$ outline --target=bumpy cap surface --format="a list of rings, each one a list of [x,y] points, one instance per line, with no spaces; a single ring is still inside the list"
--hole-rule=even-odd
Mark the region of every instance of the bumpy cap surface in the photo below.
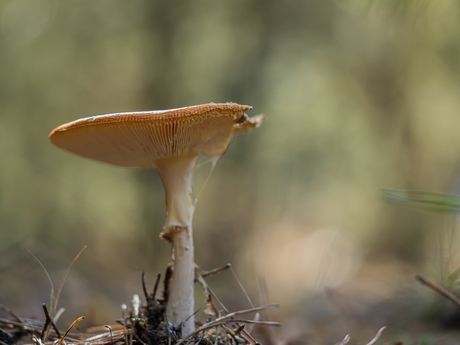
[[[211,103],[207,104],[161,111],[152,111],[108,114],[89,117],[77,120],[58,127],[51,132],[49,137],[53,144],[63,149],[84,157],[119,166],[128,167],[138,167],[155,166],[155,161],[159,159],[193,155],[220,156],[225,153],[228,145],[233,137],[240,132],[246,132],[260,125],[263,119],[260,115],[250,119],[245,113],[253,107],[231,103]]]

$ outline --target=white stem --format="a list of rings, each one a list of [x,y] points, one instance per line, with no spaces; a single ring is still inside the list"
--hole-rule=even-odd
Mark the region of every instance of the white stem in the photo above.
[[[166,193],[166,207],[167,213],[165,226],[161,237],[172,242],[173,246],[174,270],[170,290],[166,314],[169,321],[176,325],[182,324],[182,337],[186,336],[194,331],[194,261],[194,254],[192,224],[194,209],[192,185],[193,181],[193,173],[197,156],[191,156],[158,160],[156,165],[162,178]]]

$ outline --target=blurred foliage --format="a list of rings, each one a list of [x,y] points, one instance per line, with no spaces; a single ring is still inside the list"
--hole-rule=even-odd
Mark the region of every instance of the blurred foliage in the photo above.
[[[400,190],[395,190],[383,189],[381,195],[384,200],[397,205],[420,210],[426,210],[436,212],[441,212],[456,213],[460,211],[460,196],[447,194],[427,192]]]
[[[433,234],[451,220],[428,214],[416,214],[384,204],[379,198],[380,187],[459,194],[460,128],[460,4],[455,1],[408,1],[320,0],[283,2],[252,0],[170,2],[165,0],[119,1],[0,0],[0,292],[0,301],[20,314],[42,316],[41,305],[49,297],[49,283],[27,248],[44,263],[56,285],[81,247],[89,245],[69,275],[59,303],[68,310],[63,317],[73,321],[76,314],[87,314],[87,323],[110,323],[130,294],[140,291],[140,271],[150,272],[149,285],[169,261],[170,247],[158,239],[164,219],[164,193],[155,170],[121,169],[81,159],[54,148],[46,137],[55,126],[82,117],[111,112],[170,108],[212,102],[235,102],[254,106],[252,114],[265,113],[268,117],[261,129],[237,138],[218,164],[200,197],[194,221],[197,263],[206,270],[231,261],[255,301],[259,300],[260,280],[266,281],[270,301],[284,302],[286,313],[322,317],[308,300],[310,293],[340,286],[374,302],[394,292],[395,276],[407,285],[415,272],[429,273],[444,263],[433,257]],[[209,280],[222,299],[231,306],[241,306],[245,301],[230,273]],[[198,186],[207,175],[206,165],[198,170]]]

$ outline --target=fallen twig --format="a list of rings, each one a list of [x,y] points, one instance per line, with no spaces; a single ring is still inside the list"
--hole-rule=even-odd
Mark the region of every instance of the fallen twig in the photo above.
[[[239,323],[250,321],[248,320],[232,320],[235,316],[245,314],[252,312],[279,307],[278,303],[249,309],[234,312],[221,317],[202,326],[197,329],[184,338],[179,341],[176,345],[180,345],[186,342],[200,332],[207,329],[223,324],[231,323],[236,322],[234,323],[241,322]],[[267,325],[267,324],[275,326],[279,326],[279,323],[269,322],[271,323],[263,323]],[[262,320],[258,322],[263,322]]]
[[[61,338],[61,334],[51,317],[46,306],[46,304],[43,304],[42,307],[44,311],[46,320],[44,325],[40,339],[43,343],[47,338],[49,334],[50,327],[52,326],[59,338]]]
[[[212,290],[207,284],[203,277],[199,272],[199,268],[200,267],[196,266],[195,273],[195,280],[202,284],[204,290],[209,294],[206,294],[206,300],[209,301],[210,306],[213,310],[216,316],[219,315],[217,309],[212,301],[212,297],[218,302],[227,314],[229,313],[228,309],[225,306],[218,298]],[[251,335],[247,330],[243,329],[241,336],[250,343],[256,344],[257,342]],[[229,268],[231,268],[231,263],[224,266],[207,272],[211,272],[218,273],[222,270]],[[251,306],[254,307],[252,304],[251,302]],[[238,323],[236,326],[239,327]]]
[[[272,304],[264,306],[258,307],[257,307],[249,309],[237,311],[226,315],[216,319],[216,320],[212,321],[215,323],[225,320],[233,318],[234,316],[241,315],[253,312],[268,309],[277,308],[280,306],[277,304]]]
[[[221,267],[216,268],[208,271],[204,271],[200,272],[200,274],[203,278],[209,276],[219,273],[231,267],[231,265],[232,264],[228,263],[227,264]]]
[[[460,300],[453,294],[441,286],[430,281],[426,279],[420,275],[416,275],[416,279],[422,284],[429,287],[430,288],[436,292],[440,294],[459,306],[460,306]]]

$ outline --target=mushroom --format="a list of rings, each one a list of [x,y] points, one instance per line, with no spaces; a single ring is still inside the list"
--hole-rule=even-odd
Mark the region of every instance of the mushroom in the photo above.
[[[128,112],[94,116],[80,119],[58,127],[51,132],[49,137],[53,144],[65,150],[83,157],[123,167],[154,167],[158,169],[165,188],[167,214],[164,229],[160,237],[172,242],[174,267],[166,313],[168,321],[182,326],[182,337],[194,331],[194,250],[192,234],[192,221],[194,210],[194,203],[192,191],[193,176],[196,160],[200,155],[218,158],[224,154],[231,140],[238,134],[260,126],[264,117],[260,115],[250,118],[244,113],[253,107],[232,103],[212,103],[162,111]]]

